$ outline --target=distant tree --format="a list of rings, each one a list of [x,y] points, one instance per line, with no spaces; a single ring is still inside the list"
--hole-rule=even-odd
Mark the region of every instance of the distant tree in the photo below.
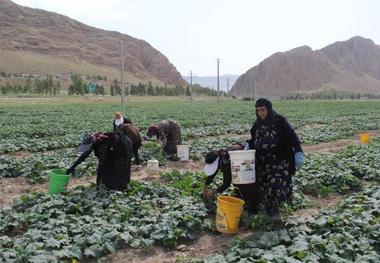
[[[59,94],[58,95],[60,94],[61,85],[59,81],[58,81],[55,86],[55,95]]]
[[[24,93],[28,93],[32,92],[32,84],[31,77],[28,77],[28,78],[25,83]]]
[[[186,96],[191,96],[192,95],[190,89],[190,88],[188,85],[186,88]]]
[[[47,92],[49,92],[50,96],[53,94],[54,85],[53,80],[52,74],[51,76],[50,74],[47,78]]]
[[[97,85],[98,89],[98,93],[104,96],[105,94],[105,90],[103,85]]]
[[[77,74],[73,75],[71,75],[72,87],[70,85],[72,93],[70,94],[82,95],[84,94],[84,90],[86,90],[86,88],[83,89],[83,83],[84,85],[82,78]]]
[[[155,91],[153,86],[151,82],[149,82],[148,85],[148,90],[147,91],[148,95],[153,96],[155,95]]]
[[[86,83],[83,82],[81,88],[81,95],[88,94],[89,92],[89,90]]]
[[[110,92],[111,96],[115,96],[115,92],[113,84],[111,84],[110,88]]]
[[[114,85],[115,94],[116,96],[121,95],[121,86],[119,84],[117,79],[115,79],[113,83]]]

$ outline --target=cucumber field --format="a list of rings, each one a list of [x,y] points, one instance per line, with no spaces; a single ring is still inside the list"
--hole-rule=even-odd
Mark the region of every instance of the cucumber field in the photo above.
[[[256,118],[254,102],[223,99],[219,105],[215,100],[198,98],[192,101],[181,98],[132,98],[127,100],[124,112],[140,130],[144,142],[139,152],[144,166],[140,171],[132,165],[131,182],[127,191],[121,192],[95,188],[97,160],[93,154],[77,168],[65,192],[54,195],[47,194],[49,170],[56,168],[67,169],[76,159],[76,149],[84,133],[111,132],[114,112],[120,110],[120,103],[114,99],[20,99],[0,99],[0,262],[288,262],[380,262],[380,100],[313,101],[273,101],[274,110],[288,119],[300,138],[305,155],[305,165],[293,177],[293,203],[281,206],[283,221],[281,225],[271,225],[263,210],[257,215],[243,218],[238,234],[233,236],[218,233],[215,228],[215,204],[201,199],[205,177],[203,170],[205,153],[251,139],[249,131]],[[190,146],[190,160],[185,162],[166,160],[155,141],[148,141],[145,135],[149,126],[168,118],[176,120],[181,127],[183,144]],[[157,159],[160,164],[160,175],[149,175],[145,169],[149,159]],[[359,135],[365,132],[370,134],[369,144],[360,144]],[[223,176],[217,175],[215,184],[220,184]]]

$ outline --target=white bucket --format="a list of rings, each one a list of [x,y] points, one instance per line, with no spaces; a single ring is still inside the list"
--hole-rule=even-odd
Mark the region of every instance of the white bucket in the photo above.
[[[235,184],[247,184],[256,182],[255,171],[255,150],[240,150],[238,151],[229,151],[230,159],[231,163],[232,183]]]
[[[147,165],[146,172],[147,170],[148,174],[153,175],[158,175],[159,173],[159,164],[158,160],[148,160]]]
[[[189,159],[189,145],[176,145],[177,147],[177,154],[178,158],[182,161],[188,161]]]

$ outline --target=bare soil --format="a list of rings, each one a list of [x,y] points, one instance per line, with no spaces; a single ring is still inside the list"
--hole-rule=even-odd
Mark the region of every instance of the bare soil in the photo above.
[[[46,181],[41,183],[33,184],[30,179],[23,177],[17,177],[15,178],[4,178],[0,179],[0,207],[3,206],[10,205],[16,199],[20,197],[20,196],[29,192],[44,192],[48,191],[48,187],[49,183]],[[161,172],[169,172],[175,169],[179,170],[194,171],[198,171],[202,169],[203,165],[201,161],[173,162],[169,161],[165,166],[161,166],[160,169]],[[148,181],[157,180],[161,179],[159,175],[152,175],[148,173],[144,167],[138,171],[135,166],[132,166],[131,179],[134,180],[143,180]],[[68,189],[74,188],[74,187],[82,185],[89,185],[92,183],[96,183],[96,175],[92,176],[88,176],[70,179]]]
[[[115,263],[119,262],[146,263],[152,263],[161,262],[166,263],[181,262],[181,259],[188,258],[196,258],[209,257],[218,254],[223,254],[228,250],[235,238],[244,239],[250,236],[252,232],[245,230],[239,230],[238,234],[234,235],[230,235],[206,232],[201,233],[199,238],[195,241],[182,244],[173,249],[164,248],[160,246],[154,246],[148,250],[140,249],[132,249],[127,247],[119,250],[115,253],[107,256],[100,259],[100,262]],[[314,208],[303,209],[295,212],[293,215],[310,220],[321,210],[326,210],[331,209],[337,206],[343,197],[337,194],[333,194],[325,198],[316,198],[311,196],[309,197],[314,204]]]
[[[317,198],[310,195],[308,196],[312,203],[313,203],[313,207],[311,208],[301,209],[294,212],[293,215],[294,216],[303,218],[307,220],[311,220],[320,210],[327,210],[336,207],[340,202],[343,198],[344,197],[338,194],[330,194],[329,196],[322,198]]]
[[[101,259],[100,262],[114,263],[118,262],[149,263],[158,263],[156,262],[169,263],[179,261],[184,258],[194,258],[207,257],[219,254],[224,254],[231,245],[234,238],[238,238],[243,239],[248,237],[252,233],[248,231],[240,231],[235,235],[231,235],[206,232],[201,233],[198,239],[193,242],[189,242],[179,245],[173,249],[164,248],[159,246],[154,246],[148,250],[127,248],[119,250],[117,253],[107,256]]]
[[[127,247],[119,250],[114,254],[101,258],[99,262],[134,262],[138,263],[175,262],[187,257],[192,257],[197,258],[219,254],[223,254],[227,249],[235,237],[244,238],[248,236],[252,232],[246,231],[241,231],[236,235],[217,234],[208,232],[201,233],[200,237],[194,242],[185,242],[172,249],[164,248],[160,246],[154,246],[148,249],[132,249]],[[31,184],[27,178],[20,177],[18,178],[4,178],[0,180],[0,206],[11,205],[12,202],[21,195],[33,191],[47,191],[48,187],[48,182],[37,184]],[[309,220],[321,210],[330,209],[337,206],[343,197],[337,194],[332,194],[325,198],[317,198],[310,196],[309,197],[314,204],[314,208],[302,209],[292,214]],[[350,144],[359,144],[359,134],[352,138],[340,140],[332,142],[308,146],[303,146],[304,152],[336,152],[344,149]],[[174,169],[190,171],[200,171],[204,165],[203,161],[173,162],[169,161],[165,166],[159,167],[162,172],[169,172]],[[136,171],[136,167],[132,167],[131,180],[160,180],[159,175],[150,175],[144,168]],[[72,188],[79,185],[87,185],[95,182],[96,176],[71,179],[68,188]],[[380,137],[380,130],[368,132],[371,137]],[[15,156],[22,155],[27,155],[27,152],[15,154]],[[85,260],[89,262],[94,262],[91,260]]]
[[[0,180],[0,206],[11,205],[14,200],[18,198],[22,195],[31,192],[46,192],[48,189],[48,182],[46,181],[42,183],[32,184],[28,178],[22,177],[17,177],[15,178],[4,178]],[[88,185],[96,182],[96,177],[83,177],[79,178],[74,178],[70,180],[68,187],[70,189],[76,186],[83,185]]]
[[[325,143],[321,143],[314,145],[303,145],[302,147],[304,151],[304,152],[309,153],[315,152],[322,153],[334,153],[343,150],[349,145],[356,145],[360,144],[360,142],[359,138],[360,134],[365,132],[359,132],[358,134],[351,138],[347,139],[343,139]],[[375,138],[380,137],[380,130],[374,130],[372,131],[368,131],[370,138]]]
[[[314,124],[308,124],[303,126],[298,129],[302,130],[306,130],[316,128],[320,128],[326,126],[325,124],[320,124],[316,123]]]
[[[18,158],[23,158],[28,157],[32,155],[32,153],[28,151],[20,151],[16,152],[12,152],[8,154],[4,154],[7,155],[12,156]]]

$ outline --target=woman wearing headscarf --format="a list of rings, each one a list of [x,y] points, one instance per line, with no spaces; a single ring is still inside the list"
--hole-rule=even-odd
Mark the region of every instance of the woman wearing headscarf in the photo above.
[[[256,101],[256,120],[251,129],[251,139],[248,141],[250,149],[256,149],[256,176],[261,192],[266,211],[273,221],[278,221],[282,219],[279,210],[279,206],[281,202],[291,202],[292,198],[292,177],[298,169],[302,167],[304,160],[303,152],[301,146],[300,141],[294,130],[285,117],[278,114],[273,110],[271,102],[265,98],[261,98]]]
[[[134,157],[134,163],[137,167],[136,166],[137,170],[141,170],[141,162],[139,156],[138,150],[142,145],[142,140],[140,136],[139,129],[136,127],[131,123],[126,123],[128,124],[122,124],[118,127],[123,133],[129,137],[132,143],[132,149]]]
[[[147,133],[147,137],[151,138],[152,136],[156,136],[158,142],[161,146],[164,152],[169,155],[173,155],[177,153],[177,145],[182,145],[181,134],[181,129],[179,125],[175,120],[170,119],[166,119],[161,121],[158,125],[151,125],[148,129]]]
[[[125,117],[119,112],[115,112],[115,119],[113,121],[113,130],[114,132],[121,126],[119,125],[125,124],[132,123],[131,119],[127,117]]]
[[[260,197],[259,192],[257,188],[257,184],[253,183],[237,184],[233,182],[232,177],[231,167],[230,152],[235,151],[240,151],[244,149],[244,146],[240,144],[235,144],[224,149],[221,149],[217,151],[212,151],[206,154],[205,159],[204,173],[206,174],[206,178],[203,193],[203,198],[214,198],[216,194],[220,194],[230,187],[231,182],[235,188],[236,196],[245,201],[245,208],[249,213],[254,214],[258,214],[258,208],[260,201]],[[213,190],[209,189],[210,185],[220,170],[223,175],[223,183]]]
[[[122,191],[126,189],[130,181],[131,169],[132,144],[130,139],[122,132],[116,131],[118,132],[98,133],[86,136],[82,141],[78,149],[79,158],[74,163],[71,167],[67,169],[66,174],[70,174],[74,173],[76,167],[81,163],[93,152],[98,159],[97,176],[96,182],[97,186],[103,185],[110,190],[117,190]]]

